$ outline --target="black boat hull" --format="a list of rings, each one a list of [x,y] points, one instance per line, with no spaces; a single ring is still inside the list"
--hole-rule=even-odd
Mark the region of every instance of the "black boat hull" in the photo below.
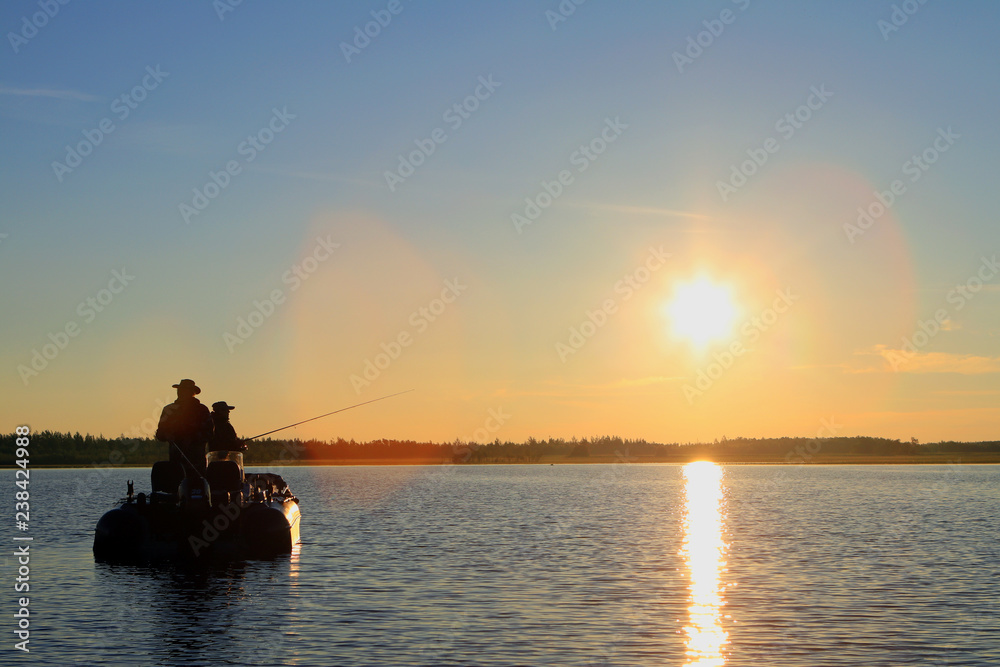
[[[197,509],[185,508],[173,502],[145,503],[127,502],[103,515],[96,526],[93,550],[96,560],[112,562],[133,562],[175,560],[222,560],[270,558],[291,552],[300,539],[300,516],[298,504],[291,498],[244,503],[234,502]]]

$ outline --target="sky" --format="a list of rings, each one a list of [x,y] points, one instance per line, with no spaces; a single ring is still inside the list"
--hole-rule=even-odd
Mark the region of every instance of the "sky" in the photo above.
[[[34,430],[148,435],[175,382],[192,377],[204,403],[227,400],[243,437],[396,392],[411,392],[288,430],[288,437],[489,441],[610,435],[672,443],[743,437],[866,435],[925,441],[997,439],[1000,423],[1000,265],[995,201],[1000,57],[995,45],[998,3],[842,2],[446,2],[266,3],[36,2],[0,5],[0,183],[1,431],[26,423]]]

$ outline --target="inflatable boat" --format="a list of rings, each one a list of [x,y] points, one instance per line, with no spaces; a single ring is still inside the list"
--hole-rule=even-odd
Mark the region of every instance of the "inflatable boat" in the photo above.
[[[245,473],[241,451],[209,452],[205,477],[198,479],[185,478],[181,464],[163,460],[154,464],[151,471],[151,494],[134,493],[133,483],[129,480],[126,497],[120,501],[120,505],[104,514],[97,523],[93,549],[96,561],[129,562],[266,559],[291,552],[300,539],[300,513],[297,499],[280,476],[272,473]]]

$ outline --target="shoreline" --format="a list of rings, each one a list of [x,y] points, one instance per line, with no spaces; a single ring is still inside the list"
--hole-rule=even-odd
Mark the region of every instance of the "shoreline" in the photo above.
[[[411,458],[383,459],[318,459],[302,461],[273,460],[266,462],[248,462],[245,467],[309,467],[390,466],[426,466],[543,465],[630,464],[673,464],[680,465],[698,461],[710,461],[723,465],[941,465],[1000,464],[1000,454],[992,452],[964,452],[953,455],[938,454],[926,455],[870,456],[866,455],[848,456],[815,456],[807,460],[789,460],[779,457],[728,457],[724,456],[648,457],[637,456],[626,459],[613,456],[569,457],[543,457],[538,461],[507,461],[472,463],[454,463],[448,460]],[[150,469],[151,463],[122,464],[118,465],[72,464],[32,464],[32,469],[68,469],[107,468]],[[0,465],[0,469],[18,469],[17,465]]]

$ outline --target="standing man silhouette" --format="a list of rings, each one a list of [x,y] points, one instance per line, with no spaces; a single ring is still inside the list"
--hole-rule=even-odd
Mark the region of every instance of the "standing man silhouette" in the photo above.
[[[205,445],[213,434],[214,426],[210,411],[195,397],[201,390],[192,379],[184,379],[172,386],[177,389],[177,400],[163,408],[155,435],[156,439],[170,443],[169,460],[181,464],[187,477],[202,478],[206,470]]]

